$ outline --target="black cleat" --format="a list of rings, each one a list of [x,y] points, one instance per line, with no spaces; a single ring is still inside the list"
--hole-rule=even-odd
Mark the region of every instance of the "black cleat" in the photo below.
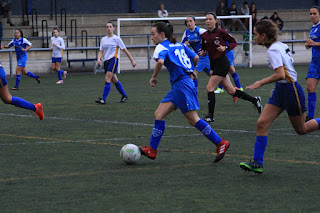
[[[105,100],[101,99],[103,98],[99,98],[94,102],[101,104],[106,104]]]
[[[15,86],[10,89],[14,90],[18,90],[19,88]]]
[[[256,102],[257,103],[254,103],[255,108],[257,109],[259,114],[261,114],[261,113],[263,109],[263,107],[261,103],[261,98],[262,97],[258,96],[256,98],[255,96]]]
[[[38,83],[39,85],[40,83],[40,78],[41,77],[37,76],[36,80]]]
[[[127,101],[128,97],[129,96],[122,96],[122,97],[119,102],[119,103],[123,103]]]
[[[250,160],[250,162],[241,162],[240,164],[240,168],[246,171],[252,171],[256,173],[261,174],[263,173],[263,165],[261,165],[257,162],[253,160]]]
[[[216,120],[212,117],[214,116],[207,115],[206,116],[202,118],[202,119],[208,123],[212,123]]]

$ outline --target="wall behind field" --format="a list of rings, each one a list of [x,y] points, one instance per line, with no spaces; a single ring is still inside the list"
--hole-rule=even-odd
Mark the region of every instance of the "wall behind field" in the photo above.
[[[58,14],[60,14],[60,9],[65,8],[68,14],[92,14],[115,13],[128,13],[132,10],[131,4],[131,0],[56,0],[57,3],[56,9]],[[219,0],[200,0],[196,1],[192,0],[133,0],[134,4],[135,13],[156,13],[160,3],[164,3],[166,8],[170,12],[186,12],[215,11],[218,4]],[[256,0],[247,2],[255,2],[258,10],[301,9],[308,9],[314,5],[317,1],[313,0],[289,0]],[[32,0],[32,7],[38,10],[38,14],[51,14],[51,0]],[[12,10],[14,15],[22,14],[22,3],[12,4]],[[229,3],[235,2],[238,9],[240,9],[244,1],[233,0],[225,0],[226,4]],[[53,6],[53,12],[54,14],[55,7]],[[21,2],[20,0],[16,2]]]

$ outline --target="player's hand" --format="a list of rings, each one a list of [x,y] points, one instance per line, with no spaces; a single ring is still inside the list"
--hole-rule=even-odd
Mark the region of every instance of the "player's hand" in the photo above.
[[[217,50],[220,52],[224,52],[226,49],[226,47],[219,44],[218,45]]]
[[[207,52],[206,50],[200,50],[198,54],[201,56],[206,56]]]
[[[149,84],[153,87],[155,87],[158,81],[157,78],[153,77],[152,77],[149,82]]]
[[[307,39],[305,45],[306,48],[308,49],[316,43],[311,39]]]
[[[101,60],[98,60],[97,63],[98,66],[102,65],[101,64]]]
[[[262,86],[260,82],[261,81],[257,81],[253,84],[245,87],[247,88],[245,89],[250,89],[251,90],[256,89]]]
[[[136,62],[134,61],[131,62],[131,63],[134,68],[136,66]]]
[[[26,49],[22,48],[21,49],[22,51],[26,51]]]
[[[55,43],[51,44],[54,46],[57,46],[57,44]]]

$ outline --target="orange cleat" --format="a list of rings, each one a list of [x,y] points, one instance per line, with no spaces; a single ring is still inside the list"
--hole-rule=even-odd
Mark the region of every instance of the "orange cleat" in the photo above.
[[[154,149],[150,146],[147,147],[139,148],[142,155],[144,155],[148,157],[149,158],[154,160],[156,158],[157,154],[157,150]]]
[[[43,120],[44,116],[42,105],[41,103],[36,103],[38,104],[35,104],[36,109],[35,113],[37,118],[38,116],[40,120]]]
[[[226,152],[230,146],[230,143],[227,141],[223,139],[222,139],[220,143],[217,146],[217,155],[214,161],[215,162],[219,162],[224,156]]]
[[[238,98],[239,97],[233,96],[233,102],[236,102]],[[235,87],[234,86],[235,90],[239,90],[237,89],[239,88]]]

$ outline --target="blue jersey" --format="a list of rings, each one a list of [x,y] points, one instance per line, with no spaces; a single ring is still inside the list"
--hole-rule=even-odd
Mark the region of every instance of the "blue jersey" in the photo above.
[[[15,37],[8,45],[9,47],[14,46],[15,48],[17,58],[21,58],[22,57],[27,56],[27,55],[26,51],[23,51],[22,48],[25,49],[26,49],[26,47],[31,45],[31,43],[25,38],[20,38],[18,41]]]
[[[187,29],[184,33],[183,37],[182,38],[182,43],[188,41],[190,45],[197,54],[201,49],[201,36],[204,32],[208,31],[202,28],[196,27],[195,27],[194,31],[192,31],[189,29]]]
[[[320,22],[317,24],[312,26],[311,31],[310,29],[310,34],[309,38],[313,40],[315,42],[320,42]],[[313,46],[312,49],[312,57],[320,57],[320,46]]]
[[[170,83],[172,84],[174,83],[182,77],[190,75],[194,70],[194,66],[192,60],[196,55],[193,51],[184,44],[178,42],[174,44],[165,39],[164,41],[157,45],[153,56],[156,61],[159,59],[163,59],[165,67],[168,69],[170,76]]]

